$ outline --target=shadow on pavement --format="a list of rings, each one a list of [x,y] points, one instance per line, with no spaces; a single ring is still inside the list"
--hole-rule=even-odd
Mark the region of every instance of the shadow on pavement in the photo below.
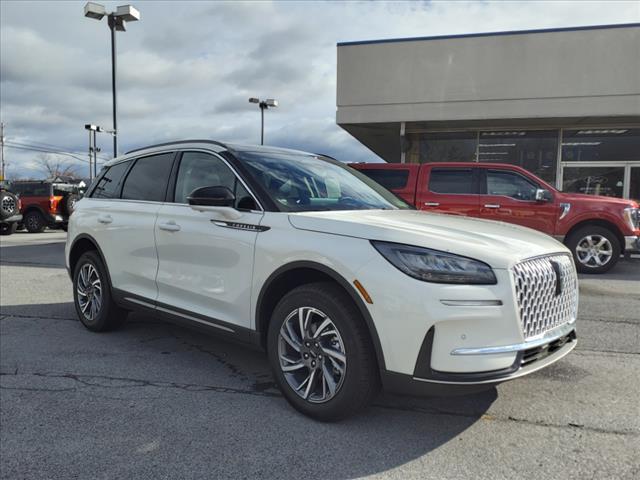
[[[320,423],[300,415],[288,405],[272,381],[265,354],[145,315],[132,314],[122,329],[105,335],[87,332],[78,321],[58,321],[75,319],[74,304],[70,303],[3,306],[3,372],[15,364],[17,372],[23,363],[52,372],[66,372],[62,377],[40,372],[33,382],[60,380],[71,384],[71,388],[47,407],[53,417],[72,415],[85,420],[51,428],[63,430],[65,436],[77,438],[117,455],[119,465],[137,465],[131,474],[154,471],[167,461],[176,477],[203,476],[265,478],[349,479],[387,471],[417,459],[455,438],[478,420],[498,397],[495,389],[464,397],[432,398],[403,397],[382,393],[364,413],[339,423]],[[74,459],[74,470],[88,474],[92,468],[72,444],[43,446],[48,459],[58,448]],[[142,458],[138,453],[141,438],[159,439],[156,447]],[[19,398],[28,405],[30,394],[36,402],[37,395],[22,391]],[[17,342],[33,343],[27,350],[17,346]],[[18,434],[11,444],[28,441]],[[15,397],[4,395],[3,402],[15,401]],[[23,318],[11,321],[12,314]]]

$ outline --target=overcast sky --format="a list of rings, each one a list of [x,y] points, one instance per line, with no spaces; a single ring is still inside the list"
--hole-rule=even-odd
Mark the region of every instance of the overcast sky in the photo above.
[[[342,41],[640,22],[640,1],[584,1],[511,2],[463,1],[437,2],[245,2],[131,1],[141,11],[142,21],[128,24],[126,33],[117,33],[120,151],[147,144],[176,139],[203,138],[259,144],[259,109],[247,101],[250,96],[279,99],[280,108],[266,112],[266,143],[324,153],[349,161],[374,161],[378,158],[335,124],[336,43]],[[5,125],[5,139],[16,144],[46,144],[86,156],[88,141],[84,123],[111,126],[110,42],[107,24],[82,17],[84,2],[0,1],[0,116]],[[38,153],[7,147],[8,176],[38,176],[32,161]],[[103,156],[110,157],[112,148],[110,138],[103,134],[99,141]],[[122,2],[105,2],[108,12]]]

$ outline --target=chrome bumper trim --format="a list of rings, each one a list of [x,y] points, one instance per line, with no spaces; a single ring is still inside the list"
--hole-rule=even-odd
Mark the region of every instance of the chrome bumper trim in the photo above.
[[[447,306],[499,306],[503,305],[502,300],[446,300],[442,299],[444,300],[440,300],[440,303]]]
[[[440,380],[426,379],[417,377],[413,377],[413,380],[421,382],[442,384],[455,385],[471,385],[494,384],[512,380],[529,374],[542,369],[551,364],[559,360],[568,354],[575,348],[577,342],[575,340],[564,345],[561,349],[549,356],[528,366],[524,366],[512,374],[506,376],[493,379],[487,379],[479,381],[467,382],[446,381]]]
[[[640,236],[625,236],[625,251],[640,251]]]
[[[459,348],[452,351],[450,355],[479,355],[498,354],[518,352],[519,351],[542,346],[568,334],[575,329],[575,321],[566,323],[544,333],[541,337],[522,343],[509,345],[488,347],[466,348]]]

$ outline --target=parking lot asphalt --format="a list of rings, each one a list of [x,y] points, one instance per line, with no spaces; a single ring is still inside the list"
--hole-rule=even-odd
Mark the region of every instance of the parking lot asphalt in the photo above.
[[[579,344],[571,354],[547,369],[472,396],[443,398],[416,398],[381,394],[367,412],[340,423],[323,425],[293,411],[274,386],[264,354],[159,321],[153,317],[133,314],[122,330],[98,335],[85,330],[77,319],[72,303],[71,283],[64,268],[64,232],[19,233],[0,239],[0,478],[32,478],[265,478],[348,479],[361,477],[403,479],[453,478],[640,479],[640,258],[622,260],[609,274],[580,277]]]

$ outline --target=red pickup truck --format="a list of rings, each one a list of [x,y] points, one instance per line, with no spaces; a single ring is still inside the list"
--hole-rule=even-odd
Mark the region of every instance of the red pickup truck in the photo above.
[[[640,250],[640,218],[638,202],[632,200],[590,195],[563,193],[524,169],[508,164],[464,163],[390,164],[359,163],[350,165],[419,209],[502,221],[517,224],[547,233],[567,245],[573,253],[578,271],[586,273],[603,273],[613,267],[622,253]]]

